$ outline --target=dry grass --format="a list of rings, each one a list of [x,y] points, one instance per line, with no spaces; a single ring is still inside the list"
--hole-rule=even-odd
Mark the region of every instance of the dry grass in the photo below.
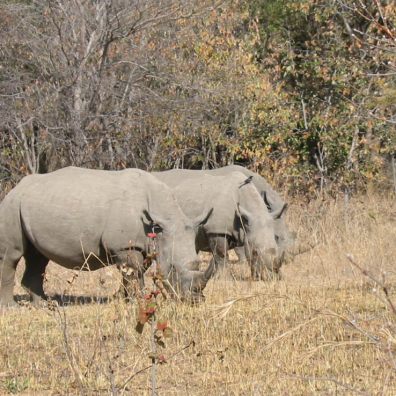
[[[284,280],[277,282],[251,282],[247,268],[235,262],[230,265],[233,280],[222,279],[211,281],[206,290],[207,301],[196,308],[166,300],[161,306],[160,316],[169,320],[175,332],[164,350],[169,362],[158,367],[158,393],[162,395],[240,395],[289,394],[298,395],[317,394],[396,394],[396,318],[385,299],[381,288],[348,261],[346,253],[352,254],[355,260],[383,282],[390,298],[396,302],[396,206],[394,198],[381,198],[373,196],[352,200],[346,209],[344,202],[322,201],[292,205],[289,212],[289,223],[302,237],[319,243],[313,251],[300,256],[283,270]],[[140,335],[135,332],[136,307],[119,301],[76,304],[53,309],[35,309],[28,306],[0,314],[0,393],[43,394],[150,394],[150,370],[141,370],[150,365],[149,327]],[[118,274],[110,269],[80,276],[70,285],[67,281],[73,277],[72,273],[51,264],[47,278],[47,292],[96,297],[111,294],[118,286]]]

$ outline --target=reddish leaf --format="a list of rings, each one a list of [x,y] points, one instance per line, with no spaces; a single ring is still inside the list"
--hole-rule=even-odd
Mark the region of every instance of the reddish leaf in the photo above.
[[[162,321],[164,322],[158,322],[157,325],[157,329],[163,331],[167,328],[168,328],[168,322],[166,321]]]
[[[138,318],[139,323],[144,324],[148,321],[148,316],[146,311],[141,307],[140,309],[139,307]]]
[[[154,314],[156,310],[156,304],[155,302],[151,302],[147,304],[145,312],[150,315]]]
[[[162,354],[158,356],[158,363],[161,364],[167,363],[166,357]]]

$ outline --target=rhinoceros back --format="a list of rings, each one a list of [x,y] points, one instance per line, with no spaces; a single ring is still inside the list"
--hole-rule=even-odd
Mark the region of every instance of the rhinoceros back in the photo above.
[[[29,182],[19,187],[20,213],[24,235],[43,255],[66,266],[79,265],[90,252],[98,256],[103,256],[103,233],[114,235],[122,243],[127,244],[129,239],[137,239],[138,230],[135,223],[147,204],[145,180],[141,173],[130,170],[123,172],[100,171],[69,167],[49,174],[33,176]]]

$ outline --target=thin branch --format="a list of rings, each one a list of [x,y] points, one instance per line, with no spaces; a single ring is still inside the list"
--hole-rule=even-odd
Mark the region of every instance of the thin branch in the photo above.
[[[370,279],[377,285],[381,288],[385,296],[386,301],[391,309],[394,315],[396,315],[396,308],[391,299],[390,300],[389,292],[384,282],[380,280],[379,280],[375,277],[367,270],[360,266],[355,260],[351,254],[347,254],[346,256],[347,258],[351,263],[353,265],[364,275]]]
[[[125,392],[125,389],[127,385],[134,377],[143,372],[149,369],[153,366],[153,364],[149,364],[151,365],[146,366],[130,375],[121,386],[120,388],[122,388]],[[189,343],[173,354],[169,356],[168,361],[172,359],[179,354],[190,347],[195,345],[195,341],[193,340],[192,339]]]

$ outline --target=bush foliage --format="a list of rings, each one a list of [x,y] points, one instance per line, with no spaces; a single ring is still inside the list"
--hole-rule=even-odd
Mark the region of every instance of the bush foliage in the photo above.
[[[24,174],[49,171],[68,165],[113,169],[138,167],[149,170],[176,167],[200,168],[214,167],[236,162],[256,170],[278,185],[287,185],[291,191],[309,193],[325,189],[363,188],[374,182],[384,187],[389,181],[386,170],[394,160],[396,149],[395,117],[396,75],[396,7],[392,1],[265,0],[220,2],[188,0],[138,1],[115,0],[97,1],[9,0],[0,4],[0,88],[3,94],[0,106],[0,171],[2,180],[14,185]]]

